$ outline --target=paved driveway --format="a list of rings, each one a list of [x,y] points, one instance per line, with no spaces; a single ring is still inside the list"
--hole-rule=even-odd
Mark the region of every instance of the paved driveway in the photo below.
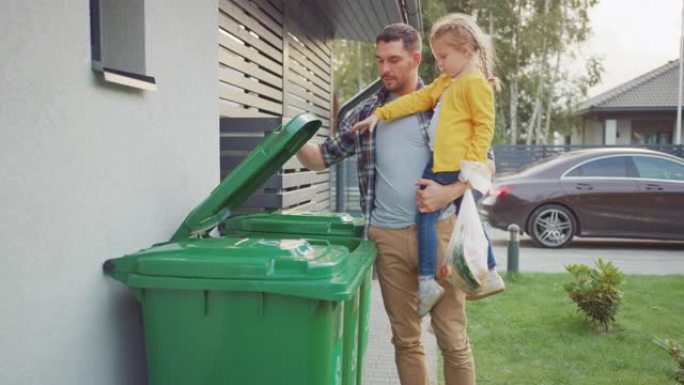
[[[600,258],[611,261],[626,274],[652,274],[656,275],[675,274],[684,274],[684,242],[637,240],[582,238],[576,238],[569,247],[562,249],[545,249],[536,247],[527,235],[522,235],[520,242],[520,251],[519,266],[521,272],[565,272],[564,266],[568,264],[581,263],[592,265],[596,259]],[[500,271],[505,271],[507,262],[508,233],[497,229],[488,228],[488,233],[491,238]]]
[[[363,369],[362,385],[383,385],[388,384],[399,385],[399,381],[394,358],[394,348],[391,342],[391,331],[389,321],[383,305],[380,289],[378,281],[374,279],[372,288],[371,305],[369,325],[369,341]],[[428,369],[430,374],[430,385],[436,384],[437,347],[434,335],[427,332],[429,317],[424,317],[423,322],[423,334],[422,339],[426,356]]]

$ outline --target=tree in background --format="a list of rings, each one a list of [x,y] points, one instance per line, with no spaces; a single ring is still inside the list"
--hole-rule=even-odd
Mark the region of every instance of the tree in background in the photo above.
[[[597,4],[599,0],[469,0],[448,2],[446,12],[460,11],[474,15],[481,27],[488,31],[497,51],[498,60],[497,73],[504,87],[497,97],[497,121],[495,141],[500,142],[535,144],[545,144],[551,141],[555,132],[564,136],[570,135],[573,128],[577,127],[576,108],[587,95],[588,89],[599,81],[603,67],[597,58],[589,58],[583,68],[576,68],[571,64],[577,62],[582,45],[590,37],[591,27],[588,11]],[[424,0],[424,3],[439,2],[436,0]]]
[[[578,124],[576,109],[579,103],[586,98],[588,89],[599,82],[603,68],[600,60],[594,57],[588,58],[582,67],[574,64],[578,62],[582,45],[590,37],[591,27],[588,11],[597,4],[599,0],[422,0],[424,31],[423,60],[420,70],[421,77],[428,83],[439,75],[439,70],[434,63],[427,38],[433,21],[450,12],[461,12],[471,14],[477,19],[479,24],[492,38],[498,57],[496,73],[502,82],[502,90],[497,94],[495,143],[508,143],[545,144],[551,142],[555,132],[567,137]],[[344,41],[336,41],[334,47],[335,57],[333,62],[335,94],[340,101],[345,101],[378,77],[374,54],[374,45]]]
[[[375,56],[374,44],[338,39],[333,42],[333,73],[334,95],[336,99],[343,103],[374,81],[378,78],[377,62]]]

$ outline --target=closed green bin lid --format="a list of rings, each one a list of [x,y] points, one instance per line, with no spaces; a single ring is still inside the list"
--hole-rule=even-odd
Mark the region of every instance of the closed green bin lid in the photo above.
[[[260,213],[231,218],[224,222],[224,229],[226,233],[245,232],[281,234],[297,233],[301,236],[348,237],[359,238],[363,236],[364,218],[344,213],[309,213],[293,212],[291,213]]]
[[[110,260],[105,263],[105,271],[114,278],[121,281],[131,288],[243,291],[266,292],[327,300],[348,300],[360,284],[363,274],[358,273],[371,267],[375,253],[374,244],[364,241],[351,253],[346,247],[330,244],[325,241],[311,242],[300,239],[271,239],[255,238],[224,237],[181,241],[158,245],[124,257]]]

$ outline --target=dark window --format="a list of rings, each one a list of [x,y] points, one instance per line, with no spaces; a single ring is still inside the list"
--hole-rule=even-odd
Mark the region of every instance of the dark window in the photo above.
[[[669,160],[663,158],[642,156],[637,156],[633,158],[640,178],[651,179],[667,180],[684,181],[684,164],[679,163]]]
[[[566,175],[570,177],[627,177],[627,157],[621,156],[616,157],[611,157],[594,160],[577,167]]]
[[[153,77],[145,75],[145,33],[144,0],[90,0],[91,30],[91,47],[92,67],[95,72],[101,73],[106,81],[142,89],[152,90],[156,89],[156,83]]]

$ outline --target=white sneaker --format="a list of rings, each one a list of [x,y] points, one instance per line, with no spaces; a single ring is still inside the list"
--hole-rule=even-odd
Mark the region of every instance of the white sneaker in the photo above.
[[[443,295],[445,290],[432,278],[428,279],[419,279],[418,304],[418,308],[417,312],[419,317],[422,317],[426,315]]]
[[[466,293],[466,300],[477,300],[500,293],[505,290],[505,284],[502,278],[495,269],[489,271],[487,279],[482,287],[479,291],[471,293]]]

